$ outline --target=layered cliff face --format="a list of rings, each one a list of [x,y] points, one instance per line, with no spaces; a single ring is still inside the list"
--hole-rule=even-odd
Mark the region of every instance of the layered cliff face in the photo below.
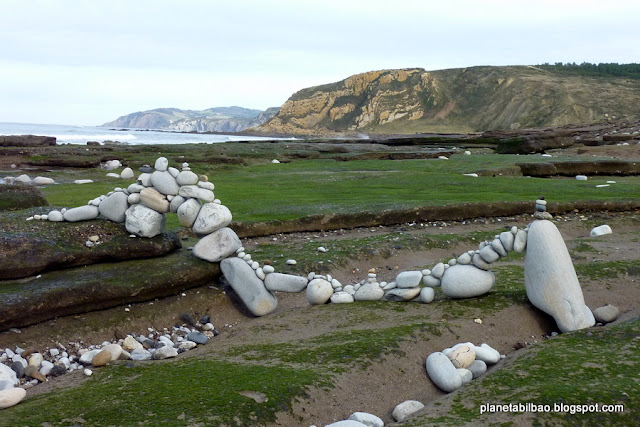
[[[472,132],[499,129],[511,129],[603,121],[610,116],[640,118],[640,81],[611,77],[601,78],[559,75],[533,67],[520,66],[516,67],[477,67],[426,72],[423,68],[375,71],[352,76],[340,82],[303,89],[291,96],[273,119],[263,125],[250,129],[257,132],[304,135],[350,133]]]
[[[121,117],[111,122],[106,123],[102,126],[128,128],[159,129],[165,129],[192,132],[239,132],[251,126],[259,126],[271,118],[278,112],[279,108],[270,108],[264,111],[239,107],[218,107],[205,110],[183,110],[175,108],[163,108],[133,113]]]

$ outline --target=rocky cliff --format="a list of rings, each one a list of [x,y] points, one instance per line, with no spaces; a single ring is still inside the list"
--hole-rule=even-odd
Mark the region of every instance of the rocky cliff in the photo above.
[[[132,113],[102,125],[106,127],[153,129],[167,129],[191,132],[195,131],[202,132],[238,132],[252,126],[259,126],[274,116],[279,111],[277,107],[268,109],[264,111],[239,107],[216,107],[205,110],[183,110],[175,108],[164,108]]]
[[[512,129],[605,121],[614,117],[636,119],[640,117],[640,80],[614,77],[593,77],[562,75],[529,66],[479,67],[433,71],[429,72],[421,68],[374,71],[352,76],[339,82],[300,90],[288,99],[275,117],[266,123],[250,129],[256,132],[305,135],[347,133],[473,132],[502,129]]]

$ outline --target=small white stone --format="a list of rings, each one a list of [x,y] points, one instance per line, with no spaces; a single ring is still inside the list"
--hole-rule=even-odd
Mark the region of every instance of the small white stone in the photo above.
[[[288,259],[287,261],[286,259],[286,264],[289,265],[296,265],[297,263],[297,261],[293,259]]]
[[[93,372],[90,369],[86,368],[83,372],[85,376],[91,376]]]

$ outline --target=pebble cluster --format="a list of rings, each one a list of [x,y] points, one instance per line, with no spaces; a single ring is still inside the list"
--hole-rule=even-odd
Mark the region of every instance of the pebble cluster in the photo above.
[[[426,360],[426,370],[429,377],[436,386],[442,390],[448,393],[457,389],[486,372],[488,365],[496,364],[504,356],[484,342],[481,346],[476,346],[472,343],[468,342],[457,344],[450,348],[445,349],[441,352],[435,352],[429,355]]]
[[[19,348],[11,349],[7,348],[0,352],[0,409],[15,405],[25,398],[27,389],[47,380],[73,371],[82,370],[85,375],[90,376],[93,368],[104,366],[115,360],[160,360],[174,357],[179,354],[205,344],[218,333],[208,316],[203,316],[197,323],[186,313],[180,317],[188,322],[170,329],[166,328],[161,331],[149,327],[147,336],[131,334],[122,339],[112,342],[105,341],[100,345],[91,345],[85,346],[83,342],[70,342],[65,345],[58,343],[53,347],[40,351]]]

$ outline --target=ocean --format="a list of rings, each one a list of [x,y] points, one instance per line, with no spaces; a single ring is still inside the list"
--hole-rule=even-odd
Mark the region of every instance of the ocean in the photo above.
[[[86,145],[87,141],[95,141],[102,142],[107,140],[116,141],[126,144],[134,145],[157,144],[184,144],[207,143],[220,143],[238,141],[248,141],[271,140],[278,138],[257,137],[233,135],[207,134],[198,134],[171,132],[137,129],[116,130],[112,128],[85,126],[12,123],[0,122],[0,135],[39,135],[57,137],[57,144],[71,144]]]

